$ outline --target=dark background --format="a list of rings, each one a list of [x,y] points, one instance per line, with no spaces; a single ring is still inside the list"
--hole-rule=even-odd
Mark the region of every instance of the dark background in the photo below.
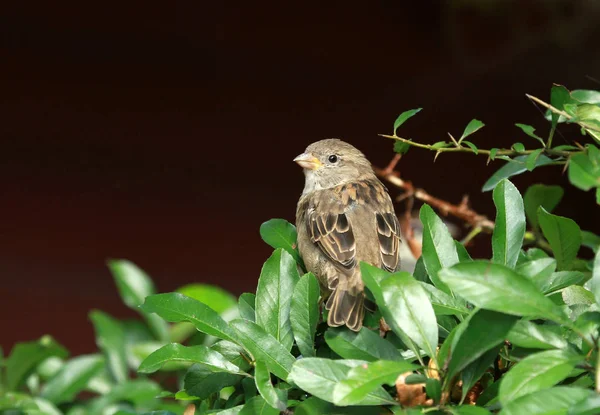
[[[394,119],[401,111],[422,106],[425,110],[401,127],[400,134],[428,144],[445,139],[448,131],[459,136],[470,119],[478,118],[488,125],[473,138],[482,148],[498,147],[520,141],[532,147],[534,143],[514,126],[515,122],[532,124],[545,136],[548,127],[539,110],[524,97],[526,92],[547,100],[552,81],[569,87],[598,89],[600,76],[600,5],[585,0],[437,1],[322,2],[311,6],[227,2],[227,6],[208,6],[209,2],[164,2],[162,8],[147,2],[101,2],[97,5],[14,2],[1,6],[0,149],[1,204],[0,243],[0,344],[7,351],[17,340],[31,340],[49,332],[76,353],[93,350],[93,331],[86,312],[96,307],[120,317],[134,315],[121,304],[105,262],[107,258],[128,258],[146,270],[163,292],[191,282],[216,283],[237,294],[254,289],[262,263],[271,251],[259,238],[258,225],[273,216],[294,220],[296,201],[304,184],[301,170],[290,161],[311,142],[328,137],[341,137],[361,148],[376,165],[383,166],[391,156],[391,142],[376,135],[391,132]],[[431,152],[412,150],[401,162],[401,175],[436,195],[456,203],[468,192],[476,209],[494,217],[491,193],[480,194],[480,186],[499,165],[472,155],[441,156],[434,165]],[[592,195],[569,187],[558,213],[576,219],[584,229],[598,230]],[[559,169],[546,168],[514,179],[521,189],[534,182],[566,182]],[[574,130],[562,127],[555,143],[585,140]],[[487,254],[488,240],[483,236],[474,248],[475,254]]]

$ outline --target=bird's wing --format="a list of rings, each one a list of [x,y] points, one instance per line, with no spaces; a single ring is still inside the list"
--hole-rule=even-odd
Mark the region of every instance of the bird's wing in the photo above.
[[[343,269],[350,270],[356,266],[356,249],[355,240],[351,225],[346,215],[343,211],[335,210],[332,211],[328,210],[321,211],[318,209],[311,209],[307,216],[307,220],[308,231],[312,241],[337,265]]]
[[[389,271],[393,272],[397,270],[399,266],[399,260],[400,224],[393,210],[390,212],[376,213],[377,232],[383,268]]]

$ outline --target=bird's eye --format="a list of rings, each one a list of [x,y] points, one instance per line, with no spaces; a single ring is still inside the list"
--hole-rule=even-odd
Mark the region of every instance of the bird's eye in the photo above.
[[[336,155],[332,155],[328,156],[328,161],[331,163],[336,163],[338,160],[338,156]]]

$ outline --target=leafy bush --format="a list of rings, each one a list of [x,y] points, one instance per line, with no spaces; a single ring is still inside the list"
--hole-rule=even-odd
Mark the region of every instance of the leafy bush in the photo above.
[[[65,360],[68,352],[49,338],[16,346],[4,364],[5,394],[0,408],[37,408],[38,413],[137,413],[150,410],[181,412],[182,408],[170,400],[193,403],[185,413],[214,414],[392,414],[519,415],[590,415],[600,413],[600,269],[599,236],[581,230],[573,220],[552,213],[562,198],[561,187],[537,184],[522,194],[507,178],[544,165],[567,165],[571,183],[584,190],[600,188],[599,150],[596,145],[551,147],[558,122],[578,123],[583,133],[598,141],[600,132],[600,93],[593,91],[570,91],[555,85],[550,105],[531,97],[549,108],[550,131],[546,141],[538,137],[530,126],[518,126],[542,146],[528,151],[518,142],[509,149],[481,150],[465,139],[484,125],[472,120],[459,140],[428,145],[397,137],[396,129],[419,110],[403,113],[394,124],[395,151],[403,153],[413,146],[441,152],[470,152],[508,161],[483,187],[493,189],[496,218],[491,239],[492,259],[472,259],[464,245],[454,240],[444,223],[426,203],[419,210],[423,228],[422,254],[413,273],[399,272],[392,274],[364,263],[360,264],[370,305],[360,333],[325,325],[317,279],[305,269],[296,248],[295,226],[277,218],[261,225],[261,237],[275,249],[261,271],[256,293],[243,293],[235,304],[227,294],[210,292],[211,287],[188,287],[175,293],[155,294],[149,278],[125,260],[110,263],[123,301],[140,312],[145,322],[119,322],[97,310],[91,314],[102,353]],[[94,398],[73,400],[80,391],[92,391]],[[137,379],[130,378],[130,368],[138,372]]]

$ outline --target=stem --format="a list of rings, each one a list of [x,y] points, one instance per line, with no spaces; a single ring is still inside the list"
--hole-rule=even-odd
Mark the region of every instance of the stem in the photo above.
[[[479,226],[474,228],[465,236],[461,242],[464,246],[468,245],[473,238],[483,231],[482,227]]]
[[[435,148],[431,145],[424,144],[416,142],[397,136],[379,134],[379,136],[403,142],[415,147],[425,149],[439,153],[449,152],[468,153],[484,155],[488,156],[491,154],[491,150],[481,149],[476,153],[469,147],[460,146],[439,148]],[[519,151],[510,149],[500,149],[496,151],[496,156],[510,156],[529,155],[538,149]],[[556,150],[548,148],[544,148],[543,154],[551,156],[569,157],[571,154],[578,153],[581,151],[568,151]]]
[[[554,124],[551,128],[547,142],[546,146],[549,150],[551,148],[552,144],[553,137],[556,129],[556,124]]]

